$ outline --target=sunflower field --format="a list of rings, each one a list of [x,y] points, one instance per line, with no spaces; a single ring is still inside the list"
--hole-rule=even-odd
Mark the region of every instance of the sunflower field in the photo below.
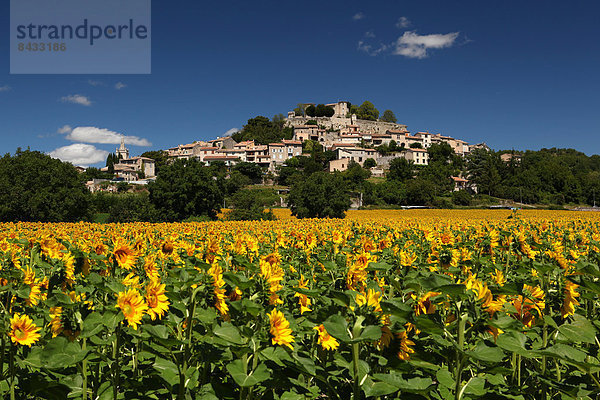
[[[299,220],[283,218],[277,221],[162,224],[69,224],[9,223],[0,225],[0,395],[12,399],[533,399],[600,399],[600,217],[591,212],[424,211],[350,212],[345,220]]]

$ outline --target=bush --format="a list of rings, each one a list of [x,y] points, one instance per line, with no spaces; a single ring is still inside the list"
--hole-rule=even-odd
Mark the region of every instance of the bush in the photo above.
[[[289,204],[293,215],[299,218],[344,218],[346,210],[350,207],[351,203],[349,195],[346,189],[346,183],[340,174],[330,174],[326,172],[315,172],[309,176],[298,180],[291,185],[289,197]]]
[[[206,167],[198,159],[190,159],[186,160],[177,160],[162,169],[155,182],[149,185],[150,199],[163,220],[168,221],[180,221],[191,216],[205,215],[211,218],[215,219],[223,203],[224,194],[222,189],[223,185],[213,167]]]
[[[432,205],[436,208],[445,209],[452,209],[453,205],[452,201],[448,198],[444,197],[437,197],[432,201]]]
[[[24,151],[18,150],[13,157],[9,153],[0,159],[0,221],[7,221],[73,222],[83,220],[89,220],[91,216],[89,210],[90,194],[74,166],[36,151]]]
[[[458,190],[460,191],[456,191],[452,192],[452,201],[454,204],[463,206],[467,206],[471,205],[472,197],[470,193],[468,191],[464,190]]]
[[[226,215],[226,220],[274,220],[275,216],[271,210],[264,212],[265,202],[271,201],[265,197],[262,190],[245,189],[238,192],[234,195],[231,201],[234,209]]]
[[[435,187],[432,183],[426,180],[420,179],[415,179],[407,183],[407,205],[418,205],[422,206],[431,204],[433,200],[434,196]]]
[[[92,195],[92,208],[96,215],[107,214],[106,222],[116,223],[135,222],[139,221],[146,222],[158,222],[160,218],[154,206],[150,201],[148,192],[118,194],[104,193],[100,192]]]

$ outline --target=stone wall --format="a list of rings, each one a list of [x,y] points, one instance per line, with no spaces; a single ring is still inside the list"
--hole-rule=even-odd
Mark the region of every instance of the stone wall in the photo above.
[[[380,121],[375,121],[355,119],[348,117],[309,117],[295,116],[286,118],[286,125],[292,127],[304,125],[311,120],[316,120],[319,125],[323,126],[327,129],[331,129],[338,130],[343,128],[348,125],[358,125],[360,133],[383,134],[389,130],[406,130],[407,126],[405,125]]]

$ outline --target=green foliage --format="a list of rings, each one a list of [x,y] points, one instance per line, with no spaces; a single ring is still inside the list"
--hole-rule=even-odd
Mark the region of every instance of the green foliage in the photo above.
[[[323,104],[318,104],[315,109],[315,117],[331,117],[333,116],[335,112],[333,108],[328,106],[326,106]]]
[[[315,106],[311,104],[312,105],[308,105],[305,110],[305,114],[310,117],[316,117],[316,108]]]
[[[120,222],[118,223],[143,221],[144,222],[155,222],[161,220],[154,206],[150,201],[148,192],[117,194],[98,192],[91,195],[91,208],[96,215],[103,214],[107,214],[107,222]]]
[[[381,121],[385,122],[396,123],[397,121],[397,119],[393,111],[389,110],[385,110],[381,119]]]
[[[168,160],[168,156],[166,151],[160,150],[154,151],[147,151],[141,154],[141,157],[145,157],[153,159],[155,162],[155,175],[158,175],[160,171],[163,167],[167,165]]]
[[[264,171],[262,167],[255,163],[244,162],[240,162],[235,165],[230,169],[233,171],[238,172],[243,175],[247,177],[253,184],[258,184],[262,183],[263,175],[264,175]]]
[[[290,127],[284,127],[284,120],[280,120],[272,121],[263,116],[258,116],[248,120],[247,124],[243,128],[243,129],[233,134],[232,138],[238,142],[250,140],[254,140],[259,144],[266,144],[280,141],[283,139],[291,139],[293,136],[293,129]]]
[[[357,119],[370,120],[376,121],[379,117],[379,111],[375,107],[370,101],[364,101],[356,110]]]
[[[271,190],[266,191],[258,189],[247,189],[236,192],[230,202],[234,209],[228,213],[226,217],[227,220],[243,220],[247,221],[252,220],[274,220],[275,218],[272,211],[264,212],[265,206],[272,206],[278,197],[273,195],[275,191]]]
[[[102,171],[98,168],[93,167],[89,167],[82,173],[80,173],[80,178],[81,176],[82,181],[86,182],[95,179],[109,179],[109,180],[113,178],[113,174],[106,172]]]
[[[348,187],[353,190],[360,190],[367,179],[371,176],[371,171],[367,170],[362,167],[357,163],[353,161],[349,161],[348,167],[346,171],[342,172],[342,176],[347,183]]]
[[[368,158],[364,161],[363,166],[365,169],[369,169],[377,166],[376,160],[372,158]]]
[[[468,191],[464,190],[458,190],[460,191],[456,191],[452,192],[452,202],[457,205],[466,206],[472,205],[471,204],[472,200],[472,196]]]
[[[415,142],[416,143],[412,143],[408,146],[412,149],[422,149],[423,147],[421,143]]]
[[[180,221],[190,216],[206,215],[214,219],[222,206],[224,194],[222,178],[218,177],[214,168],[204,166],[202,162],[195,159],[176,160],[171,164],[163,168],[156,181],[149,185],[150,199],[164,221]]]
[[[400,180],[388,180],[376,186],[376,190],[377,196],[387,204],[392,205],[407,205],[407,194],[406,185]]]
[[[407,183],[407,201],[408,205],[412,205],[423,206],[431,204],[434,198],[435,190],[434,184],[427,180],[419,178],[412,180]]]
[[[7,154],[0,159],[0,221],[34,221],[53,222],[86,220],[91,216],[88,209],[89,205],[90,194],[85,186],[79,173],[70,163],[66,163],[39,152],[26,150],[28,151],[17,151],[14,156]]]
[[[294,110],[293,110],[296,116],[304,116],[305,114],[305,108],[304,104],[300,103],[299,102]]]
[[[114,164],[117,164],[119,161],[119,157],[114,153],[109,153],[107,157],[106,164],[105,166],[108,167],[108,171],[111,175],[114,174]]]
[[[351,203],[343,177],[339,173],[330,174],[326,172],[316,172],[303,179],[299,179],[292,183],[288,201],[293,215],[299,218],[343,218],[346,210],[350,207]]]
[[[389,163],[389,170],[387,174],[387,179],[392,180],[396,180],[402,182],[404,182],[412,178],[414,174],[414,166],[412,162],[407,160],[402,157],[398,157],[393,159]]]

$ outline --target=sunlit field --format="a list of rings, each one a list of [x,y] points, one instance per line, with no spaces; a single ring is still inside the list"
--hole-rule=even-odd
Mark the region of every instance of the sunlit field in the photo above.
[[[295,220],[287,210],[273,210],[280,220],[259,222],[217,222],[173,224],[59,224],[13,223],[0,225],[0,308],[2,315],[0,391],[5,398],[160,399],[398,399],[595,399],[600,393],[599,329],[600,291],[600,214],[583,212],[486,210],[387,210],[349,211],[344,220]]]

